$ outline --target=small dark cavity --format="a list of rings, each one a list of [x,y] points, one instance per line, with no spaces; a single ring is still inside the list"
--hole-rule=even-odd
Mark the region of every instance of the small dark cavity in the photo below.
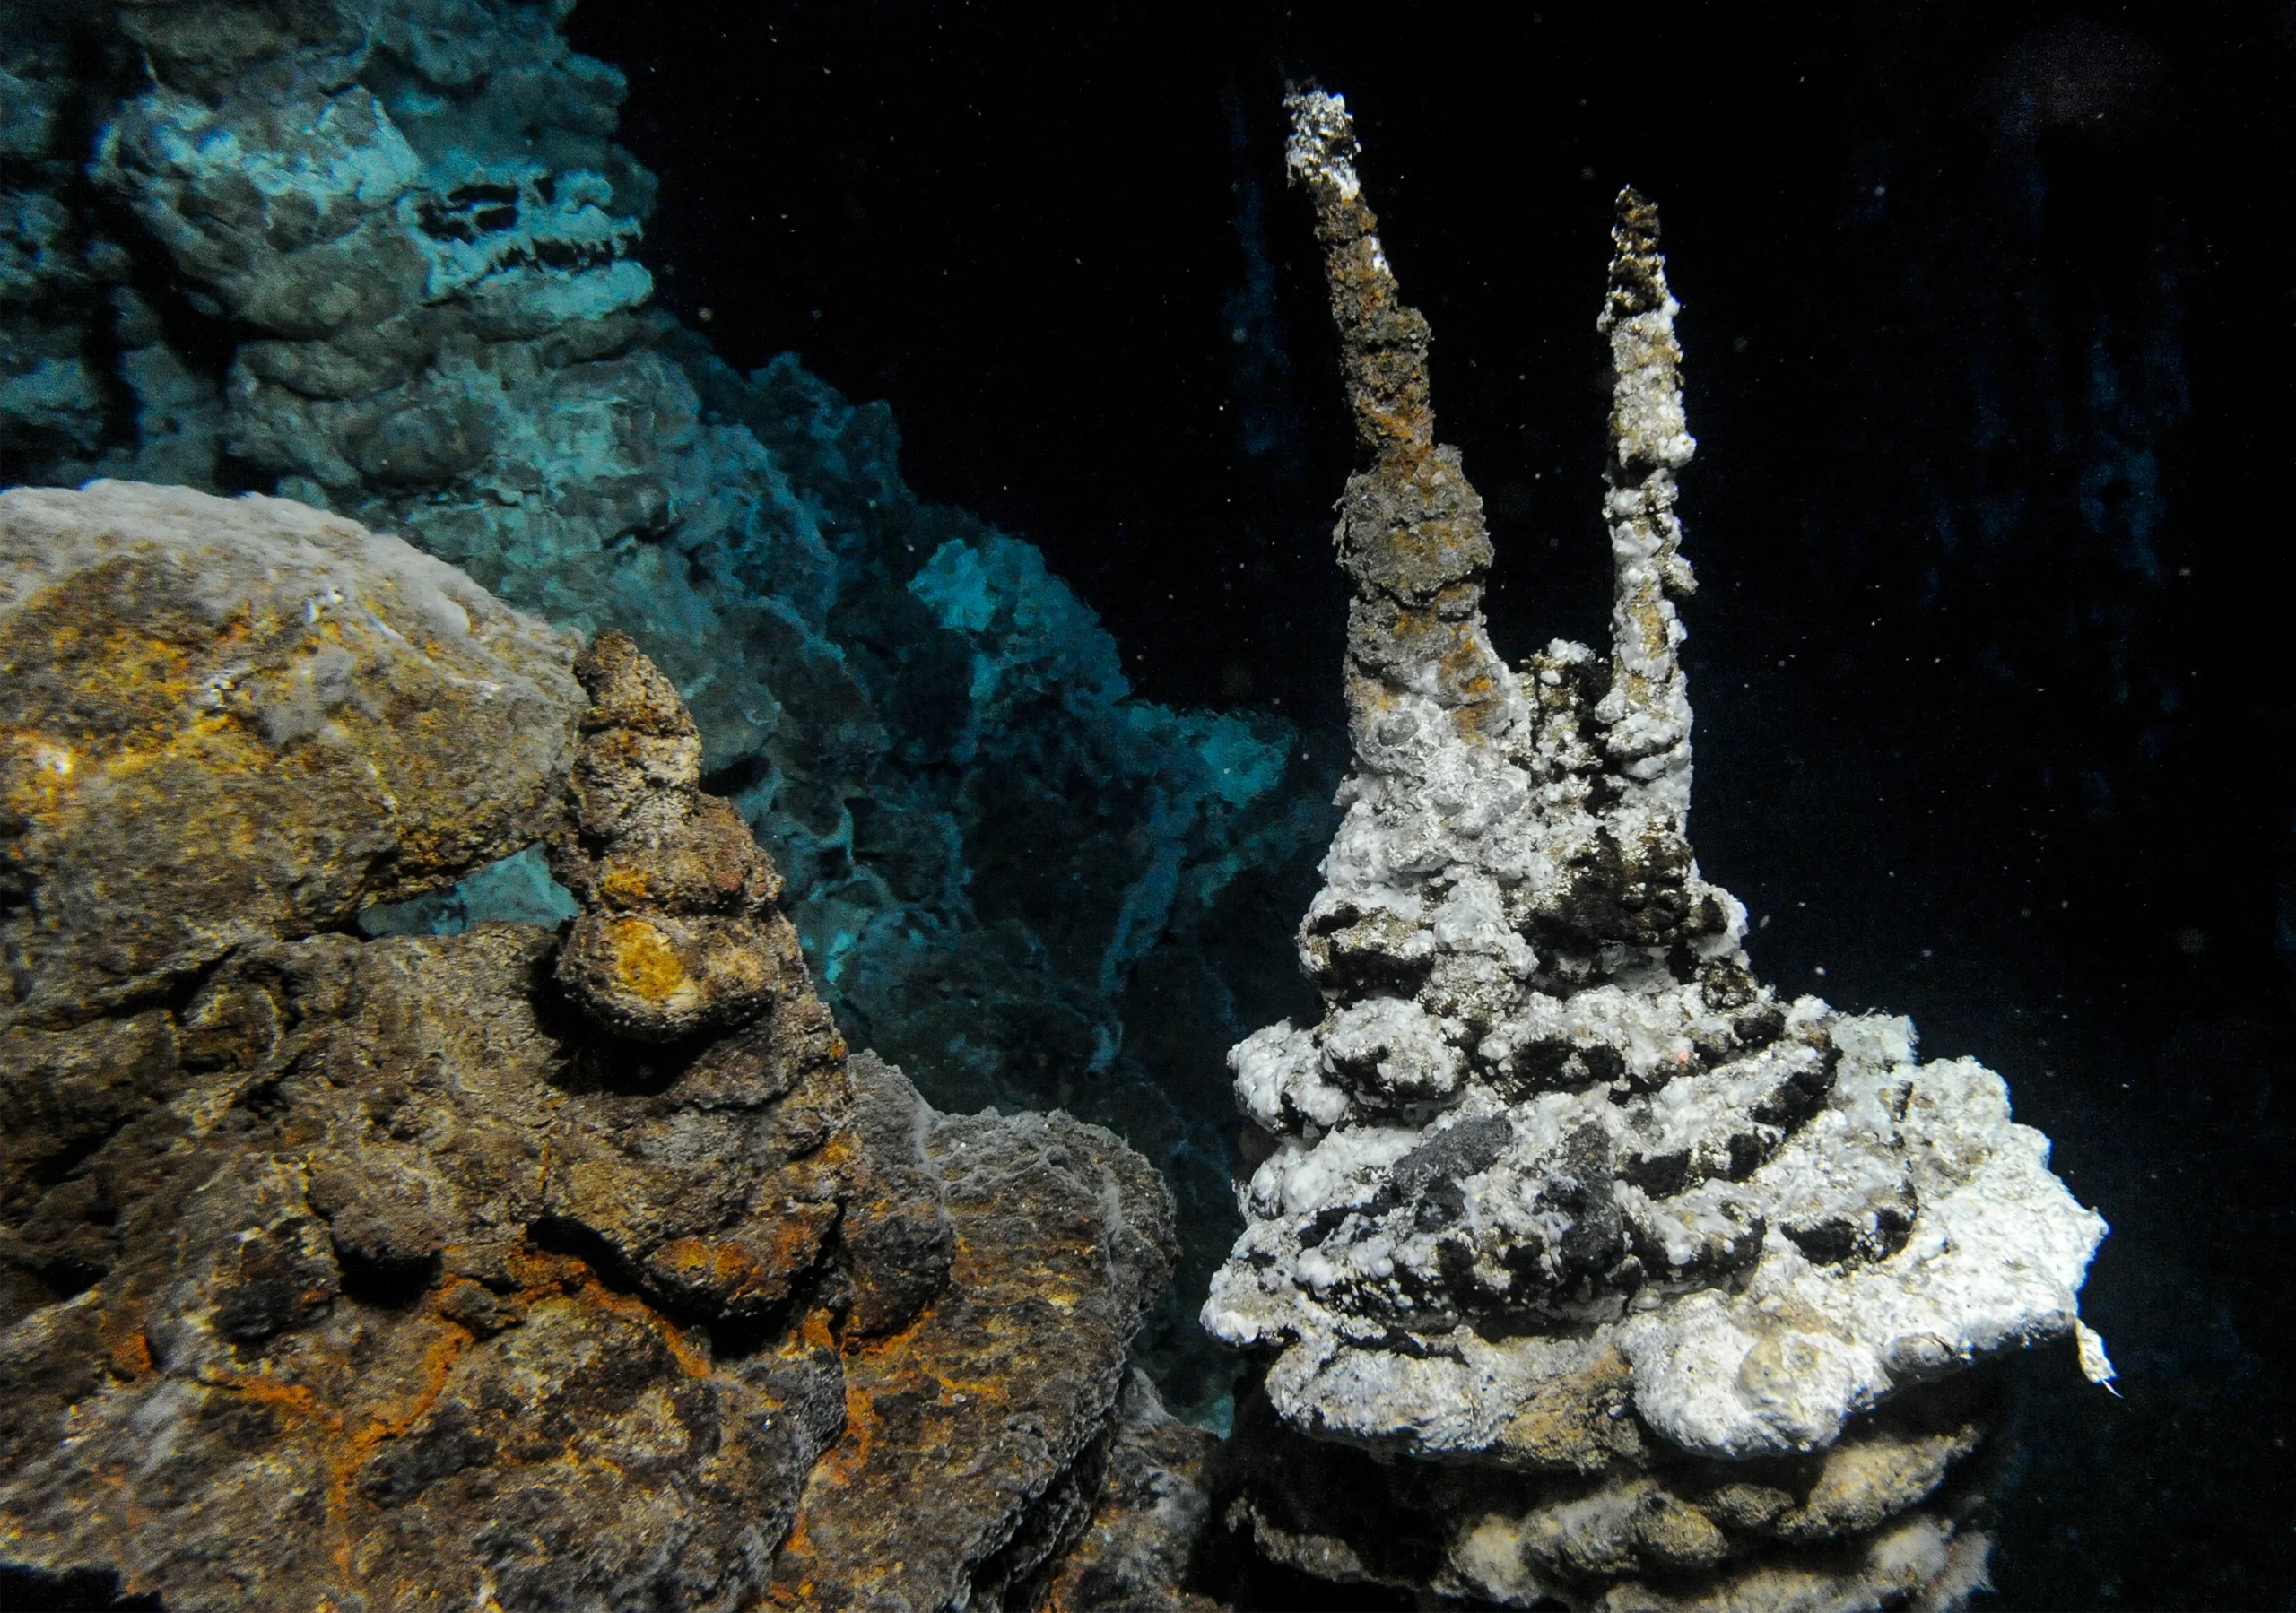
[[[0,1609],[44,1613],[163,1613],[164,1604],[157,1592],[125,1596],[120,1590],[120,1575],[115,1571],[88,1567],[50,1572],[17,1566],[0,1566]]]
[[[385,1311],[402,1312],[412,1309],[438,1280],[441,1268],[440,1257],[435,1253],[419,1259],[395,1261],[361,1256],[337,1245],[335,1251],[344,1296],[362,1305]]]

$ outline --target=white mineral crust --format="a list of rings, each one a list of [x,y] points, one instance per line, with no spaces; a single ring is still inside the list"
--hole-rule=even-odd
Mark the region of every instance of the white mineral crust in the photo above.
[[[2106,1227],[2048,1171],[2048,1140],[2013,1120],[2003,1079],[1970,1059],[1918,1063],[1907,1019],[1839,1014],[1814,997],[1784,1003],[1748,972],[1744,906],[1700,877],[1686,841],[1692,728],[1674,601],[1692,585],[1678,551],[1674,475],[1694,448],[1683,418],[1674,313],[1646,204],[1626,196],[1604,318],[1616,371],[1606,507],[1617,577],[1611,655],[1555,642],[1465,722],[1435,669],[1384,666],[1355,707],[1356,765],[1300,948],[1327,1006],[1319,1024],[1263,1028],[1231,1054],[1239,1107],[1273,1141],[1242,1195],[1248,1225],[1203,1307],[1204,1325],[1226,1342],[1274,1350],[1265,1389],[1279,1415],[1303,1433],[1422,1456],[1505,1455],[1509,1425],[1537,1397],[1605,1358],[1630,1363],[1632,1409],[1649,1430],[1686,1453],[1729,1459],[1822,1448],[1895,1388],[2078,1331],[2083,1368],[2107,1377],[2102,1342],[2078,1322],[2076,1292]],[[1302,112],[1292,159],[1332,210],[1356,195],[1344,105],[1320,96]],[[1402,487],[1413,464],[1390,456],[1357,483]],[[1358,612],[1390,608],[1362,578]],[[1479,613],[1452,643],[1483,645]]]
[[[1578,1127],[1592,1124],[1626,1158],[1658,1127],[1668,1140],[1743,1127],[1744,1076],[1764,1055],[1662,1086],[1650,1100],[1619,1103],[1607,1089],[1548,1093],[1509,1105],[1476,1088],[1422,1130],[1358,1123],[1284,1139],[1256,1174],[1246,1198],[1253,1223],[1213,1284],[1204,1322],[1230,1343],[1286,1345],[1268,1383],[1278,1409],[1300,1427],[1430,1454],[1482,1451],[1542,1383],[1613,1344],[1632,1363],[1634,1407],[1650,1427],[1689,1452],[1734,1457],[1819,1448],[1895,1386],[2074,1330],[2077,1288],[2105,1227],[2047,1171],[2048,1140],[2011,1120],[2005,1083],[1972,1060],[1915,1063],[1907,1020],[1874,1016],[1834,1020],[1814,999],[1803,999],[1794,1015],[1841,1052],[1825,1104],[1741,1183],[1718,1179],[1660,1201],[1628,1183],[1612,1188],[1623,1219],[1657,1252],[1660,1272],[1752,1224],[1763,1227],[1757,1256],[1731,1286],[1645,1284],[1590,1327],[1495,1339],[1470,1325],[1423,1331],[1402,1351],[1392,1327],[1412,1331],[1408,1304],[1366,1310],[1350,1298],[1390,1291],[1398,1267],[1439,1274],[1439,1234],[1376,1232],[1331,1249],[1346,1221],[1310,1243],[1318,1218],[1370,1204],[1415,1149],[1469,1122],[1501,1120],[1509,1131],[1505,1154],[1457,1182],[1466,1210],[1447,1228],[1456,1246],[1535,1247],[1569,1231],[1569,1215],[1542,1210],[1558,1145]],[[1874,1201],[1909,1192],[1916,1210],[1900,1248],[1882,1260],[1814,1262],[1784,1228],[1839,1220],[1870,1225]],[[1706,1106],[1677,1088],[1710,1084]]]

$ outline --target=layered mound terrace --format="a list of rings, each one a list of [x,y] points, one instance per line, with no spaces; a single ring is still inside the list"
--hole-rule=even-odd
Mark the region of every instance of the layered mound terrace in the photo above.
[[[1357,142],[1339,97],[1295,95],[1289,167],[1313,197],[1358,436],[1371,462],[1348,481],[1335,544],[1353,586],[1345,677],[1356,763],[1300,953],[1326,1004],[1320,1022],[1265,1028],[1232,1051],[1238,1101],[1267,1141],[1246,1194],[1248,1222],[1203,1313],[1214,1335],[1265,1355],[1262,1476],[1239,1502],[1264,1549],[1312,1571],[1530,1604],[1765,1606],[1866,1606],[1908,1594],[1945,1607],[1983,1576],[1984,1536],[1970,1524],[1986,1415],[1982,1362],[2072,1333],[2093,1377],[2109,1375],[2100,1344],[2077,1320],[2076,1290],[2106,1227],[2047,1170],[2048,1140],[2013,1121],[2002,1078],[1970,1059],[1918,1063],[1909,1021],[1780,997],[1750,971],[1743,905],[1701,877],[1685,834],[1692,763],[1676,603],[1695,586],[1679,548],[1675,473],[1692,455],[1655,208],[1630,189],[1620,196],[1603,329],[1615,369],[1604,504],[1616,569],[1611,653],[1560,641],[1510,668],[1487,639],[1480,593],[1492,547],[1457,450],[1434,442],[1423,317],[1402,304],[1353,165]],[[1306,1476],[1329,1440],[1387,1458],[1337,1487]]]

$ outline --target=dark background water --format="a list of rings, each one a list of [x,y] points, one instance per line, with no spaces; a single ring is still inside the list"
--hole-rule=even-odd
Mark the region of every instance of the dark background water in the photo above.
[[[2296,1483],[2291,1483],[2291,971],[2296,954],[2296,803],[2288,673],[2296,291],[2281,217],[2296,190],[2296,4],[1549,4],[1494,20],[1457,8],[586,2],[570,34],[632,79],[622,138],[665,181],[648,253],[668,304],[744,368],[787,348],[849,395],[891,400],[917,488],[1028,534],[1109,622],[1142,693],[1181,704],[1275,706],[1329,740],[1344,599],[1326,537],[1350,451],[1304,205],[1282,180],[1280,93],[1288,78],[1344,91],[1365,135],[1364,174],[1406,294],[1434,323],[1438,415],[1489,503],[1499,551],[1491,611],[1502,651],[1603,634],[1608,574],[1596,505],[1605,379],[1594,332],[1612,194],[1631,181],[1662,205],[1701,455],[1684,477],[1688,546],[1704,585],[1686,611],[1700,745],[1698,839],[1705,868],[1750,904],[1756,965],[1785,987],[1915,1015],[1931,1054],[1976,1054],[2003,1071],[2075,1192],[2115,1223],[2084,1304],[2114,1347],[2126,1398],[2113,1401],[2053,1360],[2028,1374],[2025,1458],[2002,1510],[2001,1606],[2296,1607]]]

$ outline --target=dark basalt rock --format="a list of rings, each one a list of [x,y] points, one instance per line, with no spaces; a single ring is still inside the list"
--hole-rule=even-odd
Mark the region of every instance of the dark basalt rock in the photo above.
[[[1043,1590],[1039,1613],[1216,1613],[1222,1605],[1187,1588],[1192,1576],[1202,1570],[1192,1559],[1211,1520],[1214,1466],[1221,1442],[1210,1431],[1176,1419],[1162,1405],[1152,1383],[1136,1371],[1127,1384],[1093,1521]]]

